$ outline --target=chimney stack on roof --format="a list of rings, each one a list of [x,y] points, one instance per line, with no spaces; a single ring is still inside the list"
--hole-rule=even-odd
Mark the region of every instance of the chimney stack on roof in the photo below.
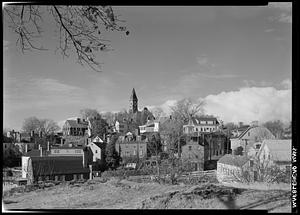
[[[83,168],[87,168],[87,157],[88,159],[87,154],[87,149],[89,148],[85,147],[83,150],[83,157],[82,155],[83,161]]]

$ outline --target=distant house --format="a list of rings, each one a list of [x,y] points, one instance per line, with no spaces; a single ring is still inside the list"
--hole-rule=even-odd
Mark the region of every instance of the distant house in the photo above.
[[[60,181],[66,181],[82,179],[90,179],[90,170],[87,166],[84,161],[85,157],[68,157],[70,156],[64,157],[26,157],[22,156],[22,178],[28,179],[29,183],[35,183],[39,181],[51,180]]]
[[[206,133],[202,133],[202,134],[198,136],[199,133],[195,133],[186,136],[186,142],[187,144],[181,147],[181,157],[182,161],[187,162],[194,163],[195,170],[200,170],[215,169],[217,160],[221,158],[224,155],[228,153],[228,140],[225,134],[219,131],[219,132]]]
[[[248,171],[248,172],[250,176],[250,161],[249,157],[236,155],[226,154],[218,160],[217,165],[217,180],[220,182],[231,182],[243,180],[244,173]]]
[[[51,147],[49,156],[77,156],[82,157],[83,155],[83,148],[85,147],[78,147],[70,145],[71,146],[65,146]]]
[[[200,145],[196,138],[191,138],[189,142],[181,148],[182,153],[181,154],[181,159],[182,159],[184,163],[189,163],[194,171],[203,170],[204,170],[204,160],[205,162],[204,153],[204,144]]]
[[[91,150],[93,154],[93,162],[97,162],[99,160],[103,159],[105,151],[105,147],[106,143],[99,137],[97,136],[94,138],[89,142],[88,146]]]
[[[15,146],[18,147],[19,151],[23,154],[25,154],[29,151],[33,150],[35,146],[35,143],[31,142],[27,143],[22,142],[20,143],[15,143]]]
[[[232,136],[232,138],[236,138],[239,137],[242,133],[250,127],[249,125],[244,125],[240,127],[232,130],[231,132]]]
[[[6,155],[8,155],[9,154],[11,149],[15,148],[15,145],[12,143],[3,142],[2,144],[3,146],[3,156]]]
[[[280,140],[276,139],[270,139],[268,140],[264,140],[261,145],[260,149],[257,154],[257,155],[259,162],[264,162],[265,164],[270,166],[275,165],[279,167],[281,169],[289,169],[291,166],[291,140],[289,139]]]
[[[142,134],[152,132],[159,132],[159,121],[157,120],[148,120],[146,124],[141,126],[139,126],[140,132]]]
[[[246,150],[248,158],[249,157],[254,158],[256,157],[258,152],[260,148],[262,143],[260,142],[254,142],[256,143],[251,143],[246,146]]]
[[[120,155],[122,158],[127,157],[136,157],[143,158],[147,156],[147,141],[145,140],[141,140],[141,136],[135,136],[129,132],[124,136],[119,136],[118,140],[116,142],[116,146],[115,144],[116,150]]]
[[[63,135],[66,136],[84,136],[88,128],[88,122],[84,119],[77,118],[77,120],[66,120],[65,124],[64,124],[62,129],[63,131]]]
[[[217,131],[219,128],[219,124],[218,120],[214,117],[192,117],[194,118],[190,118],[188,124],[184,125],[183,128],[183,132],[184,134],[201,133],[208,133]]]
[[[234,154],[234,152],[238,147],[242,147],[244,151],[247,147],[247,145],[264,140],[265,139],[273,139],[275,138],[273,134],[266,128],[262,126],[258,126],[254,125],[255,126],[250,126],[236,138],[234,138],[230,139],[231,145],[232,154]],[[248,152],[243,152],[246,153]]]

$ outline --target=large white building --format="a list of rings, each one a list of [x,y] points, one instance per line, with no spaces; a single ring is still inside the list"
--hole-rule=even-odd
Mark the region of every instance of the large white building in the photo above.
[[[215,117],[195,117],[190,119],[188,123],[188,124],[183,126],[183,133],[185,134],[204,133],[208,133],[217,131],[219,129],[219,125],[220,125],[218,121]]]

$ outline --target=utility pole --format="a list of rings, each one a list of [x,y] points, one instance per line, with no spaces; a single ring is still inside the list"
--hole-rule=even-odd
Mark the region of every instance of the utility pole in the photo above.
[[[180,136],[178,132],[178,158],[182,157],[180,155]]]

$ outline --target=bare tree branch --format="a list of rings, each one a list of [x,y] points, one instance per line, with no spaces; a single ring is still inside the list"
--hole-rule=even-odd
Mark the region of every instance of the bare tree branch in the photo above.
[[[110,48],[110,41],[102,38],[100,28],[101,26],[108,30],[125,31],[125,27],[117,25],[116,22],[120,20],[115,17],[111,6],[59,6],[55,5],[49,6],[25,5],[9,5],[4,8],[5,15],[9,18],[9,23],[8,27],[12,29],[18,36],[16,43],[22,52],[36,50],[47,50],[41,45],[37,45],[39,39],[43,37],[42,33],[41,22],[43,22],[42,15],[42,9],[46,8],[49,12],[49,15],[53,17],[57,28],[59,31],[59,45],[55,52],[60,49],[60,53],[63,57],[69,57],[70,55],[69,51],[75,51],[77,58],[77,62],[82,65],[87,65],[95,71],[101,71],[101,63],[96,58],[95,53],[100,52],[114,50]],[[128,35],[128,30],[125,34]]]

